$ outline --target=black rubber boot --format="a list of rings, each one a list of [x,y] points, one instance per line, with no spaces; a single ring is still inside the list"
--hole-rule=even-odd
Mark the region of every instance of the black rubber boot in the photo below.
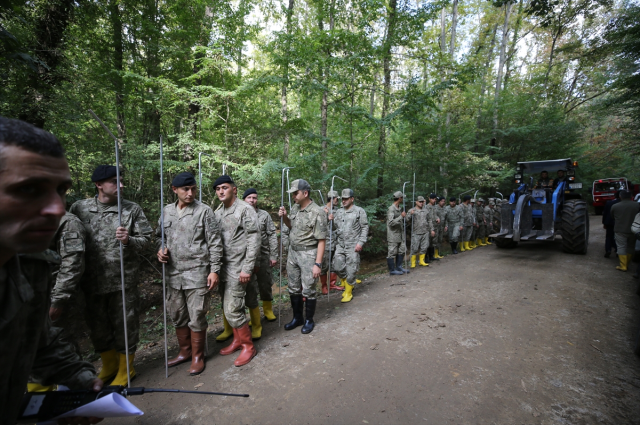
[[[458,254],[457,247],[457,242],[451,242],[450,244],[452,251],[453,254]]]
[[[404,272],[397,271],[395,266],[395,262],[393,258],[387,258],[388,267],[389,269],[390,275],[402,275],[403,273]]]
[[[411,272],[408,270],[403,268],[403,265],[404,255],[400,254],[399,253],[396,257],[396,270],[401,272],[404,273],[408,274]]]
[[[303,300],[301,294],[291,294],[290,297],[293,313],[293,317],[292,321],[284,325],[284,330],[292,330],[299,326],[301,326],[304,324],[303,309]]]
[[[314,328],[314,317],[316,306],[316,299],[311,300],[307,298],[305,305],[305,322],[301,330],[301,334],[307,334],[311,332]]]

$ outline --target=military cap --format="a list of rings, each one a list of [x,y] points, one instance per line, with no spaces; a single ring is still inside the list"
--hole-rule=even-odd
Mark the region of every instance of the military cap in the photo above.
[[[489,198],[489,205],[494,205],[494,206],[496,205],[495,200],[494,198]]]
[[[354,197],[354,193],[352,189],[347,188],[342,190],[342,198],[349,198]]]
[[[404,197],[402,192],[401,191],[397,191],[393,193],[394,200],[395,199],[403,198]]]
[[[484,203],[486,201],[482,198],[478,198],[478,200],[476,201]]]
[[[471,203],[476,203],[476,199],[475,198],[471,198]]]
[[[91,178],[92,182],[97,182],[105,180],[116,176],[117,172],[116,167],[111,165],[99,165],[94,171]],[[122,175],[122,170],[120,170],[120,174]]]
[[[436,199],[438,198],[436,194],[435,193],[431,193],[429,196],[430,199]]]
[[[188,172],[182,172],[175,176],[172,181],[171,185],[175,187],[180,187],[196,185],[196,181],[194,175]]]
[[[311,187],[309,183],[306,180],[302,179],[296,179],[298,180],[294,180],[291,184],[291,188],[286,192],[291,193],[298,191],[311,191]]]
[[[456,197],[450,197],[449,200],[450,202],[454,202],[456,201]]]
[[[247,189],[246,189],[242,196],[243,201],[247,196],[248,196],[252,194],[256,194],[257,196],[257,190],[254,188],[249,188]]]
[[[471,200],[471,195],[466,195],[463,197],[463,201]]]
[[[222,175],[215,180],[214,185],[214,189],[218,186],[223,184],[226,183],[235,184],[229,175]]]
[[[425,198],[421,196],[418,196],[417,201],[418,202],[424,202],[425,200]]]
[[[338,197],[338,192],[334,190],[330,190],[327,195],[328,198],[334,198]]]

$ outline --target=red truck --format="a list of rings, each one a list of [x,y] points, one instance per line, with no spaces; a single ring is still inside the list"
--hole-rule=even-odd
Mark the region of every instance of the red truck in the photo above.
[[[605,206],[606,202],[615,198],[615,192],[619,190],[630,190],[635,198],[639,191],[640,185],[635,185],[630,182],[624,176],[619,178],[608,178],[595,180],[593,183],[592,193],[594,210],[596,215],[601,215]]]

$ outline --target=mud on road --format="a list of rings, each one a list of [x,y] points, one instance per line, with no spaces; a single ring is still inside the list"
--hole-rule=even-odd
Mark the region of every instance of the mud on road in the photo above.
[[[592,217],[589,253],[585,256],[563,254],[560,244],[524,243],[514,250],[500,250],[493,245],[454,255],[402,276],[381,275],[367,279],[355,289],[353,302],[341,304],[339,294],[319,299],[314,332],[303,336],[298,329],[287,333],[276,323],[264,323],[263,338],[256,343],[259,354],[247,367],[234,368],[235,355],[223,357],[216,354],[225,344],[216,344],[213,333],[209,339],[210,356],[203,375],[188,377],[189,363],[170,369],[166,380],[162,355],[136,367],[139,375],[132,385],[139,386],[221,391],[252,394],[248,399],[198,395],[150,394],[130,399],[146,413],[139,418],[109,421],[120,424],[481,424],[640,424],[640,359],[633,354],[633,346],[640,324],[640,298],[635,293],[639,282],[626,273],[615,270],[616,260],[603,258],[604,233],[599,224],[600,217]],[[288,310],[282,317],[283,323],[291,319]]]

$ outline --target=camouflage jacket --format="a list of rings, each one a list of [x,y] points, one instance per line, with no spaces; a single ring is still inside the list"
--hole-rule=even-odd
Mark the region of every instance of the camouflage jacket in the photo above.
[[[438,223],[437,222],[438,217],[436,209],[439,208],[437,205],[432,205],[428,202],[423,208],[427,211],[427,213],[429,220],[431,220],[433,224],[433,225],[434,230]]]
[[[334,223],[338,237],[338,242],[341,247],[354,247],[358,245],[364,246],[367,240],[369,230],[369,226],[367,214],[360,206],[352,205],[348,211],[341,207],[335,214],[334,219]]]
[[[52,283],[50,263],[60,263],[60,258],[52,250],[45,253],[13,256],[0,270],[0,349],[0,424],[12,425],[16,423],[29,376],[43,384],[62,384],[74,389],[89,389],[96,377],[94,366],[90,363],[81,361],[72,346],[60,338],[61,329],[52,327],[49,318],[50,294]]]
[[[278,249],[279,249],[275,226],[269,213],[261,209],[257,209],[258,223],[261,235],[261,240],[260,261],[265,262],[269,260],[274,261],[278,260]]]
[[[121,282],[119,248],[119,242],[115,236],[118,225],[118,209],[116,204],[103,211],[98,204],[97,197],[78,201],[72,205],[70,212],[74,214],[84,223],[87,233],[85,256],[86,269],[81,282],[84,291],[97,294],[104,294],[121,290]],[[123,245],[123,254],[125,277],[125,287],[131,287],[137,285],[140,260],[138,255],[150,241],[153,232],[141,208],[136,204],[126,200],[122,200],[122,226],[128,230],[129,236],[129,241],[127,245]]]
[[[445,212],[445,227],[463,226],[463,222],[464,218],[463,219],[464,212],[461,205],[456,205],[452,208],[451,205],[448,205],[444,208]]]
[[[487,226],[491,227],[492,225],[493,216],[491,208],[488,205],[484,207],[483,212],[483,217],[485,222]]]
[[[446,215],[446,207],[440,207],[438,204],[435,208],[436,216],[440,219],[440,223],[437,225],[440,229],[444,228],[444,224]]]
[[[396,243],[403,241],[403,217],[401,216],[402,210],[400,207],[396,207],[394,203],[388,208],[387,217],[387,241]]]
[[[58,307],[69,301],[75,293],[77,289],[85,269],[85,247],[86,231],[82,221],[72,214],[67,212],[62,218],[57,231],[49,248],[61,257],[61,265],[53,267],[53,274],[55,281],[55,286],[52,291],[51,297],[52,305]]]
[[[336,231],[336,224],[329,220],[328,218],[331,212],[327,206],[324,206],[323,209],[327,216],[327,234],[326,238],[325,251],[330,250],[334,252],[338,244],[338,237]],[[334,219],[337,212],[338,208],[334,207],[332,211],[333,211]],[[331,248],[329,242],[331,238]]]
[[[411,226],[412,230],[411,234],[425,234],[429,233],[434,230],[434,223],[430,215],[428,210],[424,207],[420,209],[414,207],[409,210],[407,214],[407,221]]]
[[[493,215],[493,224],[494,228],[496,231],[500,231],[501,227],[501,204],[500,206],[496,205],[493,209],[492,211]]]
[[[484,207],[479,206],[475,206],[475,213],[476,223],[481,226],[486,224],[484,218]]]
[[[291,223],[290,240],[290,247],[307,247],[317,245],[319,240],[324,240],[327,236],[327,216],[322,207],[319,206],[312,201],[303,209],[296,203],[291,210],[289,217]]]
[[[257,214],[254,208],[241,199],[236,199],[232,206],[227,209],[223,204],[215,212],[215,216],[220,224],[222,237],[223,251],[222,272],[226,279],[238,279],[241,272],[252,274],[260,254],[261,244],[261,238]]]
[[[459,205],[462,207],[463,211],[463,225],[466,226],[472,226],[475,222],[475,216],[471,204],[466,205],[464,203]]]
[[[169,260],[166,266],[166,281],[169,286],[176,289],[195,289],[207,286],[207,277],[210,272],[220,274],[222,255],[222,244],[220,226],[210,207],[196,200],[191,204],[186,206],[181,216],[178,207],[178,201],[164,206],[164,224],[165,246],[169,252]],[[161,248],[161,229],[159,220],[156,230],[157,244],[157,250]]]

